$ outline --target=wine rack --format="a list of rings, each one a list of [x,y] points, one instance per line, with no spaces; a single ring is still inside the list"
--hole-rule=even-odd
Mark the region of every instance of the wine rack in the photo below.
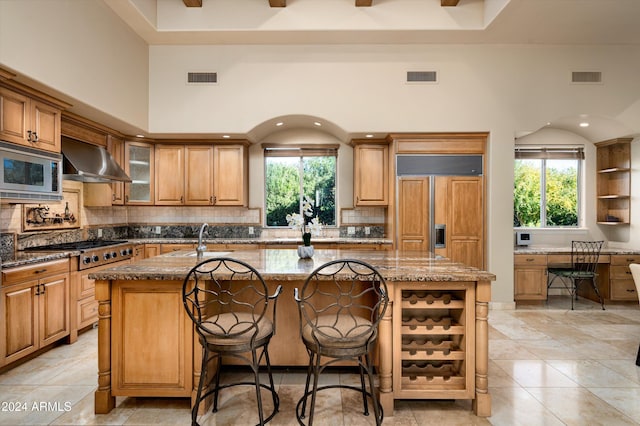
[[[439,287],[426,289],[424,285],[412,283],[395,288],[394,317],[402,319],[394,322],[394,359],[393,364],[394,398],[435,399],[447,398],[456,399],[472,399],[475,391],[474,345],[475,319],[474,303],[475,297],[473,283],[433,283]]]

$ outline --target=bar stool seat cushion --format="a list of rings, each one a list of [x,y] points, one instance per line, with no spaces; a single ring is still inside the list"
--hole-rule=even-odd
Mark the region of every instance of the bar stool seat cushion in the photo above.
[[[315,319],[317,331],[308,323],[303,327],[302,336],[305,344],[315,345],[316,341],[314,335],[320,345],[326,348],[343,349],[362,347],[366,345],[373,333],[371,321],[361,317],[349,315],[340,314],[338,315],[321,315]]]
[[[241,346],[250,344],[251,338],[255,331],[254,320],[254,316],[250,313],[243,313],[226,313],[214,315],[201,322],[201,326],[207,342],[212,345],[223,347]],[[256,323],[258,330],[254,343],[260,345],[262,340],[267,339],[273,335],[274,326],[272,322],[269,318],[263,317]]]

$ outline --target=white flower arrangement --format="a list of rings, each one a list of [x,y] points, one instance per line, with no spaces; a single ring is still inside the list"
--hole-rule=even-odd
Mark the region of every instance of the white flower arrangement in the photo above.
[[[304,196],[302,204],[302,214],[296,213],[288,214],[286,217],[287,222],[290,227],[301,232],[304,245],[309,247],[312,235],[319,236],[323,225],[320,222],[317,216],[313,218],[313,202],[308,197]]]

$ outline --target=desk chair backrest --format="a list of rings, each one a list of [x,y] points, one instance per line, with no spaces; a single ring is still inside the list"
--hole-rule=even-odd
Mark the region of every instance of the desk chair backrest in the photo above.
[[[587,274],[595,274],[601,249],[605,241],[572,241],[572,253],[571,258],[572,266],[572,270]]]

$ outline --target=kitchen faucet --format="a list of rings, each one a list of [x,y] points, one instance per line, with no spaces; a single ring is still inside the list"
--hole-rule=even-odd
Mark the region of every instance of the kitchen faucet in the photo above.
[[[198,240],[198,245],[196,249],[197,253],[197,260],[201,260],[203,256],[203,253],[206,251],[207,247],[203,242],[203,233],[206,228],[208,228],[208,224],[207,223],[203,223],[200,228]]]

